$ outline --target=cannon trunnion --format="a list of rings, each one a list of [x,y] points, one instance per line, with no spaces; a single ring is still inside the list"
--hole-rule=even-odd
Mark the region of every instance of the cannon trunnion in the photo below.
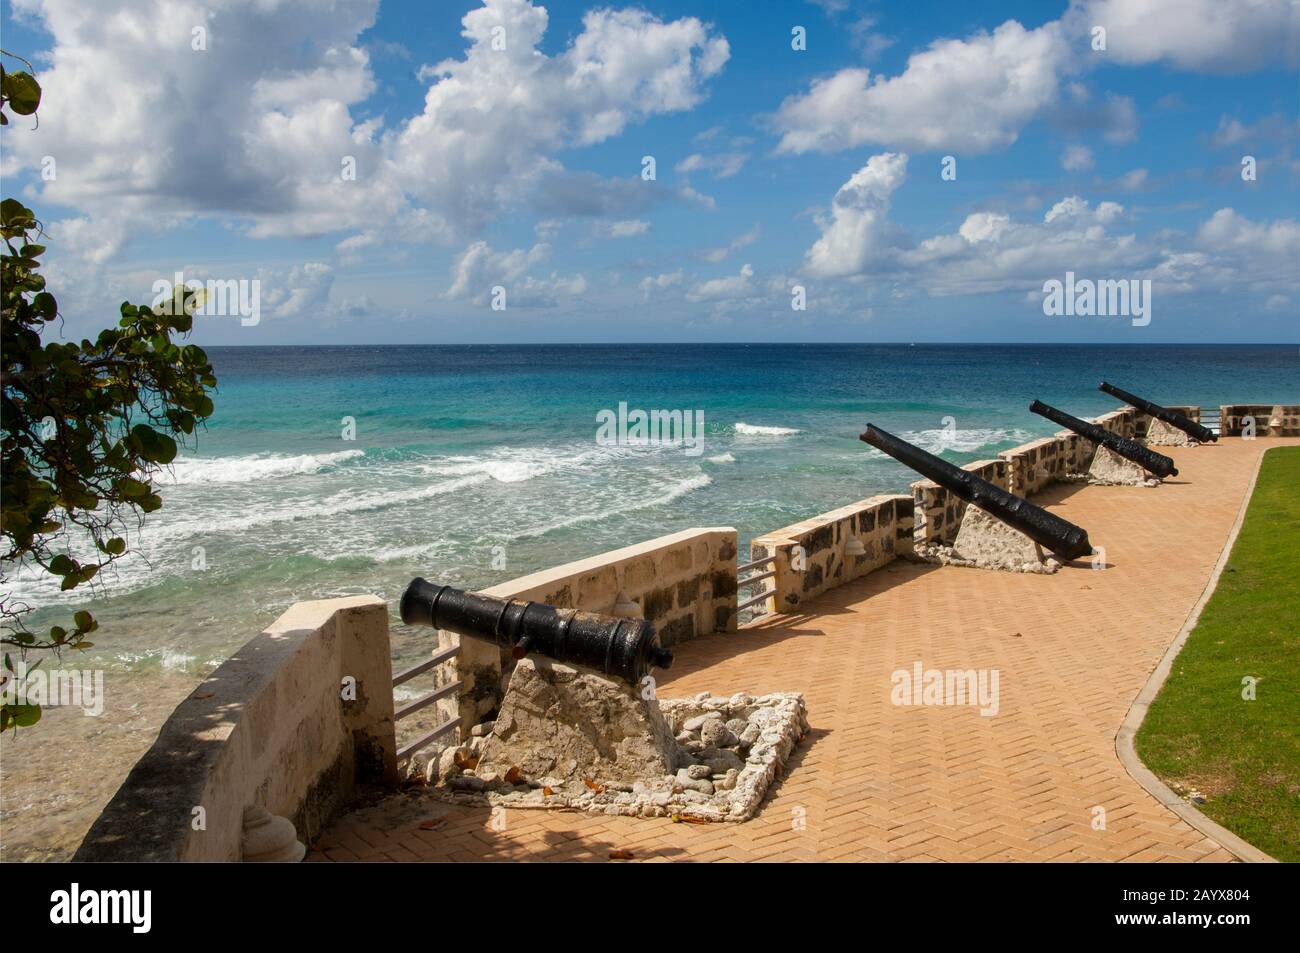
[[[1095,444],[1104,445],[1115,453],[1135,463],[1162,479],[1179,474],[1173,460],[1136,442],[1035,400],[1029,406],[1030,411],[1046,418],[1086,438]]]
[[[869,423],[860,439],[929,478],[960,498],[997,518],[1063,559],[1070,560],[1089,554],[1092,549],[1086,530],[1043,509],[1030,502],[901,439]]]
[[[652,666],[666,669],[672,664],[673,653],[661,645],[652,623],[642,619],[612,617],[522,600],[504,600],[447,586],[436,585],[418,577],[409,584],[400,601],[400,615],[404,623],[426,625],[507,647],[517,660],[533,652],[561,662],[580,664],[635,684],[646,676]]]

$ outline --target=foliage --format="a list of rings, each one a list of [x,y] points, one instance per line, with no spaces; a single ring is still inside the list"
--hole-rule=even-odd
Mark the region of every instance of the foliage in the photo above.
[[[217,382],[203,349],[175,341],[191,330],[196,293],[183,290],[176,306],[159,309],[122,303],[118,324],[78,343],[43,339],[59,316],[58,304],[40,271],[44,232],[33,211],[13,197],[0,202],[2,325],[0,387],[0,486],[0,588],[15,570],[38,568],[59,578],[62,591],[92,582],[105,566],[127,553],[127,528],[163,504],[153,482],[161,467],[174,460],[178,447],[214,410],[208,392]],[[98,627],[90,612],[77,611],[69,624],[34,633],[23,621],[30,608],[0,589],[0,643],[23,652],[90,648],[86,636]],[[5,108],[22,117],[34,114],[40,103],[41,87],[30,73],[0,69],[0,125],[11,125]],[[32,724],[39,718],[39,707],[9,704],[0,704],[0,730]],[[7,652],[3,660],[9,679],[15,669]]]

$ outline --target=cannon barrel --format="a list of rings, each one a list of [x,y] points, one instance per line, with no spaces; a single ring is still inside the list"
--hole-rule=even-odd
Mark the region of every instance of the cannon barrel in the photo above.
[[[672,664],[673,653],[660,644],[654,626],[646,620],[612,617],[523,600],[505,600],[432,583],[418,577],[409,584],[400,601],[400,614],[404,623],[427,625],[508,648],[517,660],[532,652],[563,662],[580,664],[637,684],[653,666],[666,669]]]
[[[1071,560],[1089,554],[1092,549],[1086,530],[1043,509],[967,471],[953,465],[869,423],[860,439],[936,482],[965,501],[977,506],[1064,559]]]
[[[1201,443],[1215,442],[1219,437],[1212,431],[1182,414],[1149,401],[1102,381],[1099,385],[1099,390],[1109,394],[1150,416],[1163,421],[1183,431]]]
[[[1171,476],[1176,476],[1178,472],[1172,459],[1136,442],[1038,401],[1034,400],[1029,406],[1030,411],[1046,418],[1090,440],[1095,444],[1104,445],[1117,454],[1137,464],[1162,479]]]

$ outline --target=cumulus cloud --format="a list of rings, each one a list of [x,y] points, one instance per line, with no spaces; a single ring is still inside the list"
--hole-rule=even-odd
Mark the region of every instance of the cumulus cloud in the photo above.
[[[1186,70],[1242,71],[1295,62],[1300,46],[1300,5],[1288,0],[1074,0],[1062,18],[1030,30],[1010,19],[991,32],[977,32],[961,39],[940,39],[910,56],[903,72],[883,77],[864,67],[847,68],[814,81],[807,92],[787,98],[772,119],[782,153],[831,152],[869,144],[912,151],[941,150],[977,154],[1003,148],[1015,142],[1024,126],[1044,114],[1074,130],[1097,129],[1112,143],[1131,142],[1137,135],[1137,111],[1133,99],[1111,93],[1092,103],[1081,83],[1070,83],[1071,97],[1059,96],[1062,78],[1107,63],[1137,65],[1162,61]],[[1092,51],[1089,39],[1094,25],[1107,28],[1107,50]]]
[[[889,198],[905,177],[906,156],[876,155],[838,191],[831,216],[819,222],[823,234],[806,253],[806,273],[813,277],[849,279],[870,275],[939,296],[1025,291],[1035,295],[1045,279],[1072,271],[1085,278],[1150,278],[1160,291],[1178,293],[1198,290],[1218,293],[1228,289],[1286,297],[1300,291],[1295,262],[1300,259],[1300,222],[1290,218],[1257,223],[1228,208],[1218,210],[1191,235],[1167,231],[1145,240],[1122,228],[1130,213],[1114,200],[1094,203],[1074,194],[1052,203],[1038,220],[1018,220],[1001,211],[978,211],[967,215],[955,232],[937,234],[914,244],[888,221]]]
[[[558,214],[614,215],[678,196],[705,204],[705,198],[634,180],[608,182],[569,174],[554,156],[566,149],[602,142],[651,116],[691,109],[730,56],[727,41],[693,16],[665,22],[640,9],[590,11],[565,49],[551,56],[539,50],[549,17],[529,0],[486,0],[463,18],[466,53],[420,71],[429,85],[421,112],[389,128],[354,114],[376,88],[368,54],[357,38],[374,23],[378,0],[281,0],[252,4],[239,0],[133,0],[108,15],[77,0],[15,0],[21,15],[40,20],[53,39],[38,130],[12,139],[7,173],[55,156],[59,176],[39,185],[42,199],[81,209],[91,223],[121,222],[123,232],[198,215],[222,216],[246,224],[254,236],[309,236],[350,229],[383,230],[404,241],[463,240],[507,209],[553,207]],[[364,237],[341,251],[352,255],[374,240]],[[106,100],[104,89],[125,91]]]
[[[895,77],[874,77],[867,68],[848,68],[815,82],[806,94],[788,97],[772,120],[781,135],[778,151],[788,153],[838,150],[875,143],[908,150],[953,150],[976,154],[1007,146],[1016,140],[1022,127],[1057,96],[1059,70],[1069,52],[1056,22],[1030,31],[1015,21],[1007,21],[990,33],[982,32],[963,39],[941,39],[909,57],[905,70]]]
[[[1217,72],[1248,72],[1264,66],[1294,64],[1300,45],[1300,6],[1289,0],[1075,0],[1064,18],[1074,33],[1085,35],[1096,25],[1106,29],[1106,51],[1095,54],[1110,61],[1133,66],[1161,61],[1181,69]]]
[[[891,195],[905,179],[908,159],[906,154],[884,153],[873,157],[840,188],[834,198],[829,216],[819,219],[822,235],[809,250],[806,257],[806,270],[813,276],[835,277],[864,272],[872,260],[885,247],[891,229],[887,218]]]
[[[686,298],[690,301],[711,301],[742,298],[752,295],[753,289],[751,281],[754,275],[754,270],[750,264],[746,263],[741,268],[738,274],[708,280],[698,283],[687,292]]]
[[[486,241],[477,241],[468,246],[452,263],[450,285],[445,295],[447,299],[483,303],[490,299],[494,287],[499,285],[507,291],[507,307],[547,308],[556,306],[561,298],[581,297],[588,289],[588,283],[583,275],[563,276],[553,271],[547,276],[540,278],[527,273],[550,256],[552,247],[540,242],[527,249],[517,249],[501,252],[494,250]]]
[[[720,71],[730,55],[727,42],[693,16],[665,22],[640,9],[590,11],[583,17],[582,28],[565,52],[549,57],[538,49],[549,24],[546,10],[526,0],[485,0],[484,6],[467,14],[462,21],[469,46],[463,58],[444,61],[422,72],[435,80],[428,90],[422,114],[409,120],[392,139],[391,159],[399,182],[410,192],[463,227],[478,228],[504,208],[544,196],[537,204],[555,214],[611,214],[626,209],[630,191],[638,204],[650,194],[665,195],[667,190],[645,189],[639,179],[598,187],[589,175],[573,180],[552,156],[562,149],[602,142],[650,116],[691,109],[703,98],[703,83]]]
[[[528,249],[516,249],[506,252],[497,252],[485,241],[477,241],[468,246],[453,262],[451,269],[451,281],[446,296],[454,300],[487,293],[492,285],[513,281],[522,277],[529,268],[549,257],[551,250],[549,244],[539,243]]]

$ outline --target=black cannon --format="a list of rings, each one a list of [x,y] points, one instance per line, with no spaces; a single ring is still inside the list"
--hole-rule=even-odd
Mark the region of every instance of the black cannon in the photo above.
[[[1086,438],[1096,444],[1103,445],[1119,455],[1135,463],[1162,479],[1179,474],[1173,460],[1137,442],[1113,433],[1095,424],[1090,423],[1034,399],[1029,406],[1030,411],[1046,418]]]
[[[1064,559],[1071,560],[1089,554],[1092,549],[1086,530],[1043,509],[967,471],[953,465],[869,423],[860,439],[903,463],[942,486],[966,502],[977,506]]]
[[[1218,436],[1212,431],[1182,414],[1146,400],[1103,381],[1099,385],[1099,389],[1132,406],[1143,413],[1169,424],[1181,430],[1199,442],[1206,443],[1217,441]]]
[[[505,600],[432,583],[418,577],[409,584],[400,601],[400,615],[404,623],[427,625],[509,648],[515,659],[521,659],[531,651],[558,661],[580,664],[637,684],[653,666],[665,669],[671,666],[674,654],[660,644],[653,625],[646,620],[611,617],[524,600]]]

